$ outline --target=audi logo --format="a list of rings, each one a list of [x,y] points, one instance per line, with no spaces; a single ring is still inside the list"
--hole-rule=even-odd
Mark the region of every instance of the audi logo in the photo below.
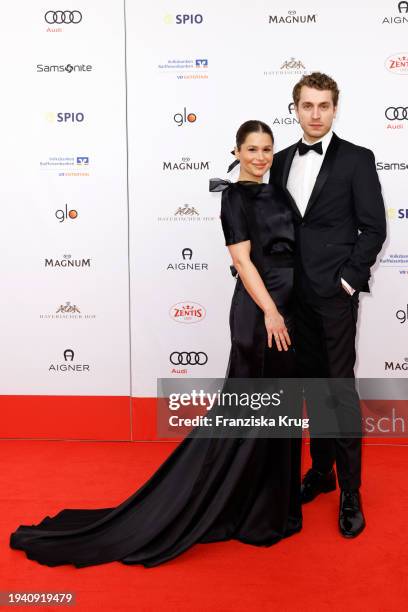
[[[184,352],[173,351],[170,356],[170,362],[174,365],[204,365],[208,362],[208,357],[206,353],[202,352],[190,352],[182,351]]]
[[[385,115],[387,119],[391,121],[398,120],[407,120],[408,118],[408,107],[388,107],[385,112]]]
[[[50,11],[46,12],[44,16],[45,20],[48,24],[70,24],[68,23],[78,24],[82,19],[82,15],[78,10],[70,11],[66,10],[64,11]]]

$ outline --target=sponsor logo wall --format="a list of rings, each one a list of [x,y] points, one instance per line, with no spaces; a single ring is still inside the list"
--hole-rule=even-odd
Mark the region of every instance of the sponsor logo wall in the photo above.
[[[126,170],[125,41],[122,6],[111,0],[81,0],[68,6],[54,1],[46,5],[38,1],[19,0],[6,9],[2,24],[3,57],[9,57],[3,76],[9,92],[4,108],[3,137],[8,149],[2,162],[3,214],[1,241],[5,256],[3,281],[7,285],[1,307],[2,333],[2,376],[0,393],[11,395],[129,396],[129,348],[127,183]],[[5,22],[18,24],[19,36],[8,27]]]
[[[259,118],[272,125],[277,151],[301,137],[291,97],[292,87],[303,74],[322,69],[337,79],[342,93],[334,130],[342,137],[374,150],[388,214],[389,237],[374,270],[371,294],[361,296],[357,374],[361,377],[406,376],[405,355],[408,326],[402,322],[408,282],[406,151],[408,62],[407,44],[408,2],[356,2],[351,13],[317,0],[308,3],[263,0],[250,6],[227,0],[217,3],[182,5],[175,0],[146,3],[86,0],[69,5],[22,0],[8,6],[2,24],[3,57],[14,58],[4,64],[2,75],[14,95],[3,98],[3,186],[1,237],[5,255],[1,259],[6,299],[1,305],[3,355],[1,393],[20,395],[78,395],[155,396],[157,377],[222,377],[226,371],[230,343],[228,318],[234,282],[220,224],[220,194],[209,194],[208,178],[226,176],[237,127],[246,119]],[[18,23],[19,37],[8,24]],[[237,168],[228,177],[237,180]]]

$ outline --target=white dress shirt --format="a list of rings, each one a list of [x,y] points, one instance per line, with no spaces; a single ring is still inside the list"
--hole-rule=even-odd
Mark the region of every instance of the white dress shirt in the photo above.
[[[332,138],[333,132],[329,131],[320,141],[315,141],[322,143],[323,154],[322,155],[312,150],[304,155],[300,156],[298,151],[295,153],[290,170],[287,183],[287,187],[303,217],[314,186],[322,165],[328,147]],[[352,295],[354,290],[344,279],[340,279],[345,290]],[[305,144],[309,144],[304,137],[301,139]]]

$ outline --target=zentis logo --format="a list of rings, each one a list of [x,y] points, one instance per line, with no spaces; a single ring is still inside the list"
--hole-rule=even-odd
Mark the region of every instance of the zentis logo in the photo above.
[[[206,309],[200,304],[194,302],[188,301],[177,303],[170,308],[169,315],[175,322],[181,323],[185,323],[187,324],[200,322],[205,318],[206,314]]]

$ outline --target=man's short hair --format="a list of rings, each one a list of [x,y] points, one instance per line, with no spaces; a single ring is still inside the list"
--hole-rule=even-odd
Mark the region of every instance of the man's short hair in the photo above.
[[[295,106],[297,107],[299,103],[301,90],[302,86],[306,86],[318,90],[331,90],[334,107],[338,105],[339,91],[337,83],[329,76],[323,73],[318,72],[314,72],[309,75],[305,75],[293,88],[293,98]]]

